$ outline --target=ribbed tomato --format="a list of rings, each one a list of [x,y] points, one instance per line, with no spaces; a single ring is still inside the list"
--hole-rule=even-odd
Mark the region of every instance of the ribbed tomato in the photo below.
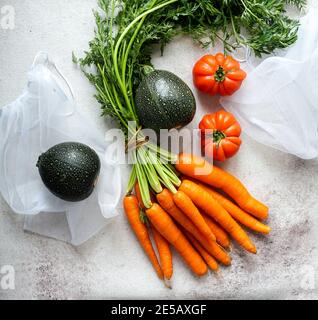
[[[240,147],[241,143],[241,139],[239,138],[241,133],[241,129],[240,125],[232,114],[223,110],[219,110],[218,112],[212,114],[208,114],[203,117],[199,125],[199,129],[201,130],[201,143],[205,156],[213,157],[216,160],[220,161],[224,161],[229,158],[235,155],[238,151]]]
[[[243,81],[246,77],[246,73],[240,67],[239,62],[230,56],[225,56],[221,53],[217,53],[216,55],[207,55],[203,56],[200,60],[198,60],[193,69],[193,78],[195,86],[201,91],[209,94],[213,96],[219,94],[223,96],[227,95],[231,95],[240,88]]]

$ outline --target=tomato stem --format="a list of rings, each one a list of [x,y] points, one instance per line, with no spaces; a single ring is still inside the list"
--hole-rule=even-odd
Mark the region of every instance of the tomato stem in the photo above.
[[[215,73],[214,77],[217,82],[223,82],[225,79],[226,73],[222,66],[219,66]]]
[[[218,130],[214,130],[213,133],[212,138],[213,136],[213,142],[218,144],[220,143],[222,139],[226,138],[226,136],[222,131]]]

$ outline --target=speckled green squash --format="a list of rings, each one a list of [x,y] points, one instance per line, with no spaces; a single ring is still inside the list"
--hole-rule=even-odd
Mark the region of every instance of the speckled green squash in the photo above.
[[[37,163],[40,175],[46,187],[55,195],[63,200],[75,202],[83,200],[90,196],[94,189],[101,168],[100,160],[96,152],[89,147],[83,144],[75,142],[68,142],[56,145],[40,156]]]
[[[141,125],[145,128],[149,128],[159,132],[160,129],[165,129],[180,128],[192,121],[196,111],[196,104],[195,99],[191,90],[184,81],[171,72],[163,70],[154,70],[145,76],[136,91],[136,95],[135,99],[137,115]]]

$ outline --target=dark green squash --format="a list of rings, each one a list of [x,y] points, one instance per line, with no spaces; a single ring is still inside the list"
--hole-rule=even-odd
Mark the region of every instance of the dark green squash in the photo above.
[[[191,90],[186,83],[174,74],[168,71],[162,70],[155,70],[143,76],[144,77],[136,91],[135,102],[137,115],[141,125],[145,128],[154,129],[157,133],[161,129],[181,128],[191,122],[196,112],[196,104],[194,96]]]
[[[40,156],[37,163],[38,169],[43,182],[48,189],[55,195],[63,200],[75,202],[83,200],[90,196],[93,191],[97,181],[101,166],[99,157],[95,151],[86,145],[75,142],[66,142],[54,146]]]

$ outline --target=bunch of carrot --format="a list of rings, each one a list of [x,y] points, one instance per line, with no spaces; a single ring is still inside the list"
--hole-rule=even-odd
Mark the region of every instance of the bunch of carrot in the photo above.
[[[230,238],[232,238],[247,251],[255,254],[257,250],[253,243],[241,226],[242,225],[254,231],[267,235],[270,231],[270,227],[260,222],[268,217],[268,207],[252,197],[248,191],[238,179],[220,168],[214,166],[203,159],[194,155],[180,154],[176,169],[182,174],[181,183],[176,191],[172,192],[166,189],[152,198],[152,205],[149,209],[143,205],[138,184],[135,187],[135,195],[129,194],[124,199],[124,208],[128,219],[139,241],[150,260],[160,279],[169,280],[172,276],[173,270],[172,254],[170,244],[174,247],[194,273],[198,276],[202,276],[207,273],[208,267],[214,271],[218,271],[218,264],[231,265],[231,259],[227,250],[230,246]],[[149,235],[151,229],[160,259],[158,259]],[[232,201],[214,189],[220,189],[235,201]]]

